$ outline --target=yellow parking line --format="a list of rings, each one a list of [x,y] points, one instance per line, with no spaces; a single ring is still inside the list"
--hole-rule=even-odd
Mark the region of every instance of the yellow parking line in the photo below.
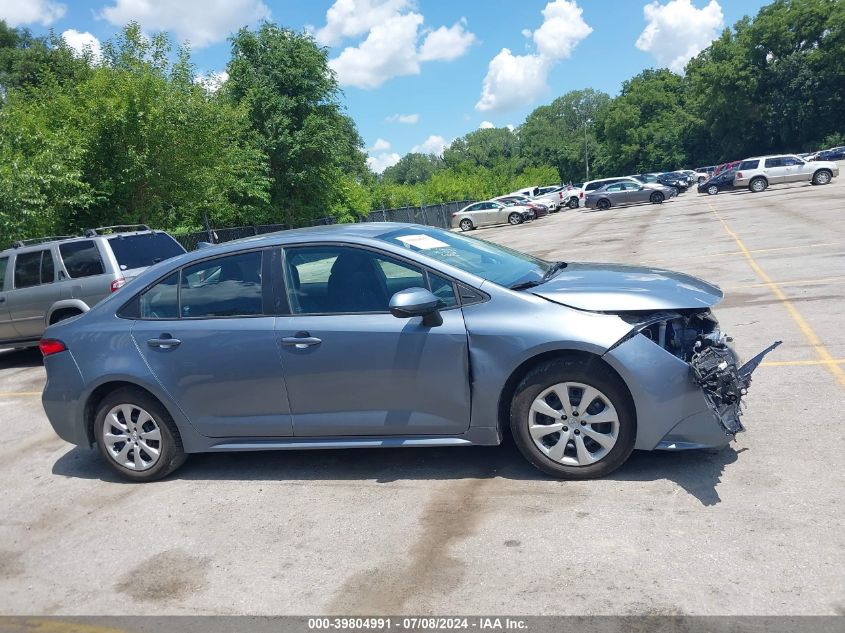
[[[773,247],[747,250],[748,253],[765,253],[795,250],[816,248],[828,246],[839,246],[842,242],[832,242],[828,243],[819,243],[803,245],[798,245],[782,247]],[[683,260],[698,259],[710,259],[724,256],[746,254],[742,250],[738,250],[691,256],[685,256]],[[654,260],[648,260],[654,263],[661,263],[675,260],[659,259]]]
[[[811,279],[793,280],[775,282],[781,287],[786,286],[819,285],[845,281],[845,276],[840,276],[838,277],[831,277]],[[768,287],[768,284],[764,283],[759,283],[757,284],[748,284],[732,286],[723,286],[723,289],[728,290],[748,289],[762,287]]]
[[[0,392],[0,398],[5,397],[25,397],[38,396],[42,395],[42,391],[34,391],[30,392]]]
[[[758,276],[785,307],[814,350],[819,359],[837,380],[841,387],[845,388],[845,371],[840,367],[809,324],[780,288],[758,264],[749,250],[738,236],[730,227],[709,201],[707,203],[712,212],[721,223],[726,232],[732,237],[742,252],[751,267]]]
[[[834,365],[845,364],[845,359],[832,359],[830,360],[804,360],[782,361],[762,361],[761,366],[775,367],[780,366],[802,366],[825,365],[833,364]]]

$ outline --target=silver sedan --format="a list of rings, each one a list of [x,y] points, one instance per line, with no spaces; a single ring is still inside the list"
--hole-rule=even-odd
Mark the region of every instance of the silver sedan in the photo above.
[[[660,204],[666,200],[677,195],[677,189],[670,187],[652,184],[648,186],[628,181],[624,181],[606,185],[587,194],[585,201],[585,206],[602,210],[617,206],[649,202],[653,204]]]

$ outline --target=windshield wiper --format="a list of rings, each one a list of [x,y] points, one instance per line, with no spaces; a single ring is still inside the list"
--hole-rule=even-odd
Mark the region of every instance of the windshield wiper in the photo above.
[[[543,282],[547,281],[552,278],[555,273],[567,267],[567,263],[562,261],[554,262],[546,272],[542,278]]]
[[[527,281],[514,284],[508,287],[509,289],[514,290],[522,290],[534,287],[541,284],[543,281],[535,280],[530,280],[532,281]]]

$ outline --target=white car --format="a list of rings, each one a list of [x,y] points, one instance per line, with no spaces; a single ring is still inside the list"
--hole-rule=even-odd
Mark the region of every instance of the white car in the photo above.
[[[553,190],[559,187],[544,187],[534,186],[525,188],[513,192],[500,197],[521,196],[528,199],[533,202],[537,202],[545,205],[550,212],[557,211],[561,205],[561,196]]]
[[[828,184],[832,178],[839,175],[839,168],[837,163],[828,161],[814,161],[808,162],[795,155],[773,155],[746,159],[740,163],[734,182],[737,187],[747,187],[753,192],[758,193],[764,191],[769,185],[793,182],[810,182],[815,185],[821,185]]]
[[[452,214],[452,225],[464,231],[472,230],[478,227],[507,223],[515,226],[534,218],[534,212],[526,206],[516,205],[509,206],[495,200],[490,200],[471,204]]]

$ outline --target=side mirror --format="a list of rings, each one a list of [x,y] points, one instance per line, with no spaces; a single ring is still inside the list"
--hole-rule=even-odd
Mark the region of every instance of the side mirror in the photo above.
[[[417,316],[423,316],[423,324],[429,327],[438,326],[443,322],[439,310],[444,304],[427,289],[415,287],[400,291],[393,295],[389,303],[390,313],[397,318],[409,318]]]

